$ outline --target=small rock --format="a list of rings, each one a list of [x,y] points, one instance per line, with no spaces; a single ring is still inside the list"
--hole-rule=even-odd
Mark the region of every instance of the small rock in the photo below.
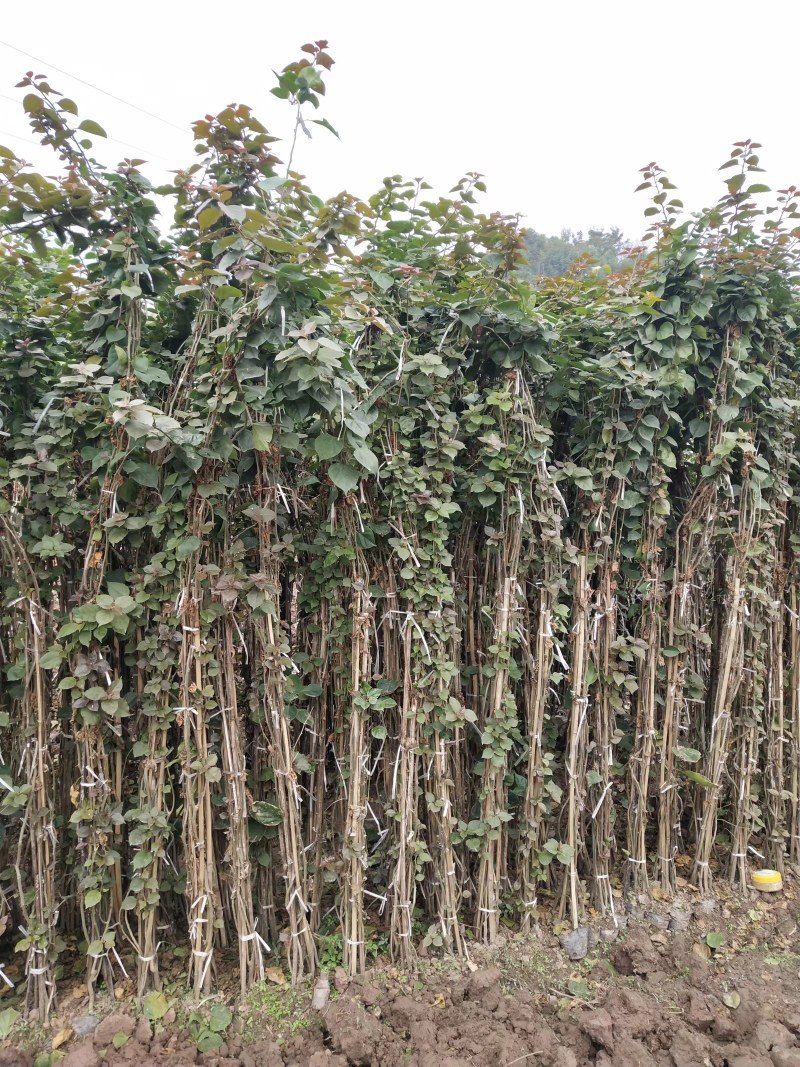
[[[714,1019],[712,1030],[714,1036],[718,1041],[725,1042],[735,1042],[739,1036],[739,1028],[736,1022],[730,1016],[722,1015],[717,1015]]]
[[[673,932],[682,932],[688,930],[692,916],[691,910],[677,908],[672,911],[669,921],[669,930]]]
[[[708,917],[714,914],[717,910],[717,902],[712,898],[708,898],[700,901],[694,908],[694,914],[696,918]]]
[[[99,1055],[93,1046],[91,1040],[87,1040],[70,1051],[64,1059],[60,1061],[60,1067],[101,1067],[102,1062]]]
[[[347,989],[350,984],[350,978],[342,967],[336,967],[334,974],[334,986],[337,992],[342,993]]]
[[[99,1023],[99,1018],[95,1015],[90,1014],[88,1015],[79,1016],[72,1020],[71,1025],[76,1037],[81,1038],[93,1034]]]
[[[347,1061],[345,1057],[332,1054],[329,1050],[319,1051],[312,1054],[308,1061],[308,1067],[347,1067]]]
[[[670,918],[655,912],[648,912],[645,917],[648,922],[659,930],[665,931],[669,928]]]
[[[595,1062],[597,1067],[620,1067],[620,1065],[636,1065],[636,1067],[657,1067],[657,1062],[644,1044],[631,1038],[625,1037],[616,1043],[615,1054],[611,1055],[604,1050],[599,1051]]]
[[[693,989],[689,995],[689,1003],[685,1013],[686,1022],[695,1029],[706,1033],[711,1030],[715,1020],[715,1016],[705,995]]]
[[[654,946],[644,930],[636,928],[629,932],[624,942],[614,950],[613,959],[614,964],[620,974],[627,976],[632,975],[646,975],[661,969]]]
[[[708,1041],[703,1035],[695,1033],[685,1028],[680,1028],[671,1041],[670,1052],[674,1067],[696,1067],[707,1062],[711,1062],[708,1053],[710,1046]]]
[[[146,1047],[149,1045],[152,1038],[152,1029],[149,1021],[143,1015],[138,1021],[134,1033],[135,1040]]]
[[[761,1021],[755,1026],[754,1039],[757,1046],[768,1052],[779,1050],[790,1049],[794,1044],[794,1037],[790,1031],[779,1022],[769,1021]]]
[[[599,930],[599,936],[600,940],[609,943],[615,941],[619,936],[620,932],[618,928],[608,928]]]
[[[330,984],[327,973],[323,971],[320,974],[315,985],[312,1000],[312,1009],[318,1011],[323,1011],[328,1005],[330,994]]]
[[[613,1024],[611,1016],[608,1011],[603,1008],[599,1008],[582,1015],[579,1020],[580,1027],[593,1043],[600,1046],[610,1052],[613,1051],[614,1040],[613,1035]]]
[[[111,1044],[115,1035],[120,1032],[129,1037],[133,1034],[137,1021],[129,1015],[121,1013],[114,1013],[102,1020],[95,1029],[93,1038],[95,1047],[100,1048]]]
[[[561,946],[566,952],[570,960],[575,961],[579,961],[587,956],[589,949],[589,930],[585,927],[579,927],[562,935],[558,938]]]
[[[787,1049],[780,1049],[774,1050],[771,1054],[772,1064],[776,1067],[800,1067],[800,1049],[792,1048]]]

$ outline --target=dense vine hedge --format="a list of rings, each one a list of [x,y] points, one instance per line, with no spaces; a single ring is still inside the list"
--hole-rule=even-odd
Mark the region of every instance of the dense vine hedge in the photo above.
[[[459,954],[470,937],[492,940],[503,922],[530,927],[545,904],[578,923],[586,905],[614,913],[620,892],[672,891],[683,876],[709,893],[714,877],[745,885],[752,859],[777,867],[800,857],[800,587],[798,580],[797,208],[794,188],[762,212],[756,144],[735,146],[721,203],[686,219],[667,179],[653,164],[643,174],[653,202],[652,250],[619,276],[562,279],[534,292],[514,274],[521,239],[513,219],[477,213],[478,176],[463,179],[448,199],[429,199],[426,185],[390,177],[368,202],[345,193],[324,203],[273,155],[273,140],[243,105],[196,122],[197,160],[164,191],[176,209],[172,228],[158,222],[156,194],[134,160],[104,171],[88,155],[99,130],[40,78],[25,79],[31,125],[62,160],[59,178],[42,177],[2,148],[0,303],[0,694],[2,926],[25,961],[28,1005],[48,1014],[65,951],[86,952],[89,993],[132,966],[141,996],[159,986],[159,961],[168,944],[185,944],[188,980],[196,996],[212,988],[221,950],[238,951],[243,989],[259,978],[270,954],[284,955],[295,981],[317,968],[319,936],[340,932],[345,967],[360,970],[377,929],[404,964],[420,941]],[[331,61],[320,42],[281,74],[277,93],[293,103],[301,130]]]

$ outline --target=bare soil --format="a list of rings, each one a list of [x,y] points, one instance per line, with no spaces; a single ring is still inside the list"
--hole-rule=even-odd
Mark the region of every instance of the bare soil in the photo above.
[[[676,903],[634,905],[618,917],[619,928],[596,916],[589,926],[589,952],[582,960],[570,961],[558,937],[568,932],[552,923],[531,936],[512,935],[491,948],[474,947],[469,963],[423,957],[412,974],[384,964],[351,981],[340,970],[332,977],[330,1002],[322,1013],[310,1010],[311,989],[290,990],[275,969],[270,983],[233,1006],[234,1018],[220,1049],[199,1053],[190,1010],[177,994],[167,1017],[154,1024],[112,1003],[91,1036],[63,1037],[87,1007],[67,997],[47,1033],[30,1025],[0,1049],[0,1067],[51,1067],[101,1067],[203,1064],[209,1067],[346,1067],[352,1065],[387,1067],[585,1067],[800,1067],[800,907],[791,888],[779,896],[711,902],[684,897]],[[63,1059],[42,1057],[60,1035]]]

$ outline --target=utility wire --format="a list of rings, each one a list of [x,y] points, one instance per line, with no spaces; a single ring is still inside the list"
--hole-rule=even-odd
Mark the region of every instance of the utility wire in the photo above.
[[[29,137],[24,137],[14,133],[0,129],[0,136],[8,137],[19,141],[23,141],[41,147],[40,143]]]
[[[0,39],[1,45],[33,60],[44,68],[50,68],[65,76],[74,80],[118,102],[186,134],[188,129],[143,108],[75,75],[28,52],[10,43]]]
[[[149,157],[156,158],[168,163],[172,162],[172,160],[160,153],[147,149],[143,147],[112,136],[107,135],[105,138],[106,141],[112,142],[145,154]],[[15,104],[20,105],[21,101],[7,94],[0,92],[0,98],[7,100]],[[26,140],[34,144],[41,144],[30,138],[24,138],[19,135],[8,133],[8,136],[16,137],[19,140]]]

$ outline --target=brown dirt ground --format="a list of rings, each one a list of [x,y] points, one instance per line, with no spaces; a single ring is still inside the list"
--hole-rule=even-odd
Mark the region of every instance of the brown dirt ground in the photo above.
[[[277,968],[269,970],[273,980],[233,1005],[234,1019],[220,1048],[200,1054],[191,1031],[192,1017],[179,990],[169,995],[172,1011],[156,1026],[113,1003],[95,1010],[102,1018],[92,1037],[64,1039],[64,1032],[87,1009],[77,993],[62,995],[59,1012],[46,1033],[31,1022],[19,1027],[0,1049],[0,1067],[104,1067],[204,1064],[208,1067],[345,1067],[351,1065],[386,1067],[585,1067],[800,1067],[800,904],[791,886],[781,895],[700,902],[685,892],[679,902],[630,904],[619,931],[597,916],[590,920],[590,950],[584,959],[571,963],[559,943],[560,926],[543,923],[535,935],[512,934],[491,948],[474,947],[468,964],[425,956],[410,974],[385,963],[350,981],[338,970],[332,980],[330,1004],[321,1014],[310,1010],[311,988],[289,989]],[[60,1034],[62,1059],[42,1057]]]

